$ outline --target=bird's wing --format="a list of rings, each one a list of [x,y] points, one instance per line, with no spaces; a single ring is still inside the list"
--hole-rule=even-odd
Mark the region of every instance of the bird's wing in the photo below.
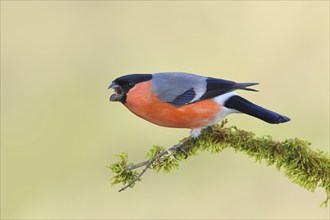
[[[257,90],[249,88],[246,88],[255,85],[259,84],[257,83],[237,83],[233,81],[231,81],[220,79],[208,77],[206,81],[207,81],[207,86],[206,91],[200,99],[201,100],[203,100],[216,97],[224,94],[238,89],[252,91],[257,91]]]
[[[201,76],[193,74],[178,72],[167,72],[165,73],[161,73],[153,74],[152,81],[152,86],[154,91],[158,97],[163,101],[178,107],[208,99],[224,94],[237,89],[243,89],[253,91],[257,91],[246,87],[251,86],[258,83],[236,83],[232,81]]]

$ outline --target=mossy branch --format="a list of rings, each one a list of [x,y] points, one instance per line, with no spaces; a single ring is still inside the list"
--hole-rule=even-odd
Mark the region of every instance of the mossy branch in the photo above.
[[[199,151],[207,151],[213,153],[220,153],[223,149],[231,147],[236,151],[243,152],[257,161],[265,161],[267,165],[275,165],[278,170],[282,169],[284,174],[288,177],[295,183],[308,190],[313,192],[318,187],[324,188],[326,193],[326,199],[321,205],[327,206],[330,196],[330,157],[324,152],[317,150],[315,151],[310,148],[310,143],[297,138],[291,139],[287,139],[281,142],[274,140],[269,136],[258,137],[254,133],[241,130],[234,126],[228,127],[223,126],[228,122],[224,121],[221,125],[215,125],[210,129],[205,129],[200,136],[196,139],[187,138],[167,150],[161,146],[153,146],[147,153],[146,158],[147,160],[138,164],[129,163],[127,153],[118,154],[122,161],[107,166],[115,174],[112,178],[112,185],[120,183],[127,185],[119,191],[122,191],[129,187],[133,187],[136,181],[141,180],[141,176],[150,168],[158,172],[161,170],[168,172],[179,167],[179,162],[185,158],[186,153],[188,158],[194,155]],[[133,170],[140,167],[145,167],[140,174]]]

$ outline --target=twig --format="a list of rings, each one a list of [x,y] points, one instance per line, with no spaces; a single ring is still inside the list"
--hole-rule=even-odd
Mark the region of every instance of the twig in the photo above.
[[[159,162],[161,162],[166,158],[162,159],[161,159],[163,155],[168,154],[167,157],[168,157],[174,154],[178,151],[179,151],[183,144],[189,140],[191,139],[189,138],[187,138],[181,142],[180,143],[175,145],[170,148],[159,153],[155,156],[149,160],[144,161],[137,164],[134,164],[126,167],[125,169],[128,170],[132,170],[140,167],[145,166],[145,167],[140,174],[136,177],[128,184],[120,189],[119,192],[126,190],[129,187],[141,178],[141,177],[150,167],[155,161],[159,159],[158,163]]]
[[[146,165],[148,164],[150,160],[146,160],[146,161],[141,162],[137,164],[130,165],[126,167],[126,170],[133,170]]]
[[[160,153],[153,158],[148,162],[146,166],[140,174],[131,182],[119,190],[119,192],[123,191],[129,187],[133,184],[140,179],[141,176],[145,173],[147,169],[149,169],[152,164],[158,159],[162,156],[168,152],[166,151],[164,151]],[[145,161],[143,162],[135,165],[144,166],[140,164],[145,164]],[[134,166],[133,164],[132,166]]]

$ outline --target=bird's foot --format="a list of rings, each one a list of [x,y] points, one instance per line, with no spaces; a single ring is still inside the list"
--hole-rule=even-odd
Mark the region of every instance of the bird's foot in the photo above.
[[[188,154],[185,150],[181,144],[179,145],[176,147],[175,146],[175,150],[176,152],[174,155],[175,159],[178,159],[176,155],[176,154],[177,153],[180,152],[184,154],[185,155],[184,159],[187,159],[188,158]]]

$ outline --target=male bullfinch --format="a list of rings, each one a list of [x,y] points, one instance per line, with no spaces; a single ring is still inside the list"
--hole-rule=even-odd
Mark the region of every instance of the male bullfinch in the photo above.
[[[234,90],[258,91],[248,87],[259,84],[257,83],[238,83],[226,80],[201,76],[193,74],[180,72],[162,72],[164,73],[146,74],[132,74],[123,76],[115,79],[109,87],[115,89],[115,94],[111,94],[110,101],[119,101],[125,105],[129,110],[138,116],[150,122],[161,126],[177,128],[191,128],[191,137],[196,138],[200,134],[202,129],[217,123],[222,120],[230,113],[244,113],[255,117],[272,124],[276,124],[286,122],[290,120],[289,118],[254,104],[236,94]]]

